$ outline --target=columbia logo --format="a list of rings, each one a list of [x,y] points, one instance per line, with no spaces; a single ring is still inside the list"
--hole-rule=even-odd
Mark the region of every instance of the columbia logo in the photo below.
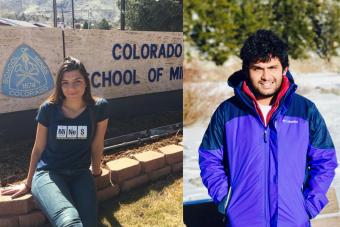
[[[282,122],[292,124],[297,124],[298,122],[298,120],[289,120],[283,119]]]

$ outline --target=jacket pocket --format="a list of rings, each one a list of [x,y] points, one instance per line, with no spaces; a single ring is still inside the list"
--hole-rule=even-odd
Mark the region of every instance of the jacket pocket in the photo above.
[[[303,192],[301,192],[303,204],[305,211],[309,219],[312,219],[312,217],[308,208],[307,202],[305,198],[304,197]]]
[[[232,192],[231,186],[228,191],[228,193],[225,197],[218,205],[218,211],[222,214],[226,215],[227,210],[229,203],[231,195],[231,190]]]
[[[232,195],[232,187],[230,187],[228,192],[227,197],[225,208],[225,213],[226,215],[230,204],[230,200]]]

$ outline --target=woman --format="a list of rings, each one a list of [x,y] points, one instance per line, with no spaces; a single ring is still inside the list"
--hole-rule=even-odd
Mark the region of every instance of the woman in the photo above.
[[[2,191],[2,195],[10,195],[14,198],[21,196],[31,191],[38,204],[54,226],[88,226],[92,227],[97,225],[96,191],[92,175],[96,176],[101,175],[101,160],[104,143],[104,137],[108,122],[108,102],[104,99],[95,99],[91,94],[90,84],[85,67],[77,58],[67,57],[60,68],[56,80],[56,87],[53,93],[40,107],[36,119],[38,123],[35,142],[32,152],[28,175],[25,183]],[[91,164],[92,174],[89,169]]]

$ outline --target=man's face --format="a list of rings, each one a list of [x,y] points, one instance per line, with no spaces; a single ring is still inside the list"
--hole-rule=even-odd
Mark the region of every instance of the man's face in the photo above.
[[[269,62],[260,62],[254,63],[249,66],[249,79],[256,96],[259,99],[263,99],[272,98],[280,89],[282,82],[282,76],[288,69],[286,68],[284,73],[280,60],[276,57],[273,58],[271,58]]]

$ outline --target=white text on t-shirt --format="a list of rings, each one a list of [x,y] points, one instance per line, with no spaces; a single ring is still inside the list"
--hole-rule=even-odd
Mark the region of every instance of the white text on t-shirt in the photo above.
[[[87,126],[74,126],[58,125],[57,128],[56,139],[87,139]]]

